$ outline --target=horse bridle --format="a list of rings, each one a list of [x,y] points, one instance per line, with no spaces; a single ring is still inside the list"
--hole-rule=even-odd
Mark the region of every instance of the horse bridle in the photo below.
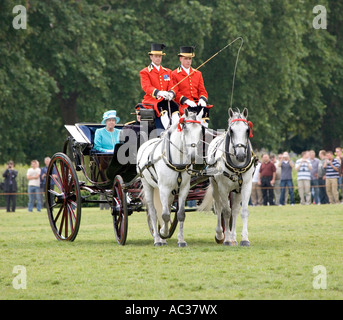
[[[186,144],[184,140],[184,134],[183,136],[182,147],[183,151],[171,141],[168,134],[163,138],[168,141],[168,144],[164,143],[164,151],[162,155],[164,160],[165,160],[167,165],[171,168],[176,171],[184,171],[188,169],[191,165],[195,163],[195,158],[191,157],[191,162],[190,164],[182,165],[176,165],[172,163],[169,152],[170,145],[171,145],[177,149],[180,153],[184,154],[184,149],[189,147],[193,148],[197,148],[197,143]],[[196,120],[192,120],[183,118],[180,118],[177,131],[180,132],[184,129],[186,128],[186,124],[189,123],[194,123],[201,124],[201,122]]]
[[[186,123],[194,123],[201,124],[201,122],[197,120],[186,119],[182,117],[182,118],[179,119],[178,127],[178,131],[181,132],[183,129],[184,128],[180,125],[184,125]]]
[[[239,144],[233,145],[232,138],[230,135],[229,140],[233,147],[236,154],[236,147],[243,147],[248,155],[246,161],[242,166],[238,166],[234,164],[231,159],[230,154],[227,149],[223,154],[223,159],[225,163],[226,168],[230,171],[234,172],[234,175],[238,175],[238,181],[241,188],[243,182],[242,178],[242,174],[251,168],[252,165],[256,165],[256,158],[255,154],[251,151],[250,147],[249,140],[252,136],[252,124],[251,122],[241,118],[231,120],[228,132],[229,134],[231,127],[232,123],[237,121],[241,121],[245,123],[249,126],[249,134],[247,138],[247,145]],[[225,172],[223,174],[232,180],[234,176],[233,176]],[[224,154],[226,155],[224,158]]]
[[[178,130],[180,133],[185,127],[186,129],[186,123],[192,123],[201,124],[201,121],[196,120],[192,120],[188,119],[187,120],[184,118],[180,118],[177,131]],[[183,145],[186,149],[187,147],[196,148],[197,146],[197,144],[196,143],[186,144],[183,140]],[[182,150],[179,150],[179,151],[183,153]],[[194,161],[193,159],[192,161]],[[184,140],[184,137],[183,138]]]
[[[244,148],[245,153],[246,153],[248,146],[248,140],[251,136],[252,138],[252,124],[249,120],[249,123],[246,119],[240,118],[236,118],[238,119],[233,119],[230,123],[229,129],[229,133],[231,133],[231,127],[233,123],[240,121],[245,123],[249,128],[249,133],[248,135],[246,144],[238,143],[239,144],[234,144],[233,138],[231,134],[230,135],[230,140],[232,144],[234,151],[234,156],[236,156],[236,148],[240,147],[243,148]]]

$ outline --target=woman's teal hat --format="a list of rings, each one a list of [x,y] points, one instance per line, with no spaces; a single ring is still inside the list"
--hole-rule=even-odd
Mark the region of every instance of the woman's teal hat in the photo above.
[[[118,122],[119,124],[120,118],[116,116],[116,110],[108,110],[110,111],[106,111],[103,115],[103,119],[101,123],[101,124],[105,124],[107,120],[111,118],[115,118],[117,124]]]

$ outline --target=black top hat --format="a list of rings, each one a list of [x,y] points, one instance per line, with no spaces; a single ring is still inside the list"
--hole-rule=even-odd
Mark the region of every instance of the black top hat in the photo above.
[[[167,55],[162,51],[166,46],[163,44],[151,44],[151,51],[147,54],[152,55]]]
[[[139,115],[140,113],[140,109],[142,105],[143,104],[139,103],[135,106],[136,112],[135,113],[131,113],[131,115],[135,115],[138,114]]]
[[[184,47],[180,47],[180,54],[179,52],[178,56],[191,57],[191,58],[195,57],[195,51],[194,53],[195,47],[193,46],[182,46]]]

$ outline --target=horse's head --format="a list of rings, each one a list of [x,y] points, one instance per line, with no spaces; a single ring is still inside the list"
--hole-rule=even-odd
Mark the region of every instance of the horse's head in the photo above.
[[[248,111],[245,107],[242,114],[241,114],[239,110],[235,113],[230,107],[229,112],[229,121],[228,134],[230,135],[230,139],[231,145],[234,151],[234,156],[238,162],[244,162],[248,156],[247,154],[249,143],[249,137],[252,137],[252,123],[247,121]]]
[[[191,160],[191,163],[195,163],[198,149],[198,145],[202,138],[202,129],[201,120],[203,112],[202,110],[197,116],[195,112],[188,111],[188,109],[185,109],[184,117],[180,118],[178,129],[178,131],[182,131],[184,152],[187,158]]]

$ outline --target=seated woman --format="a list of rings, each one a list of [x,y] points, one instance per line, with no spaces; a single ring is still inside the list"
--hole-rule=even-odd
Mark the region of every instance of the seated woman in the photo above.
[[[115,126],[120,120],[120,118],[116,116],[116,110],[109,110],[103,114],[103,119],[101,123],[106,125],[106,127],[95,130],[94,146],[94,150],[95,149],[101,152],[114,152],[115,144],[119,143],[120,130],[116,129]]]

